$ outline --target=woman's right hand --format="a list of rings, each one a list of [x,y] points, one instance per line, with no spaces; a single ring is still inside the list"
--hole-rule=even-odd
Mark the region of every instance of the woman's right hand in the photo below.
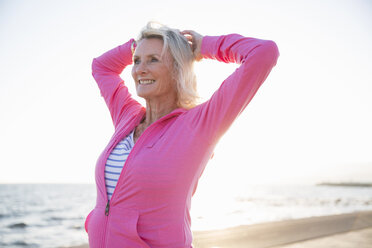
[[[131,45],[131,49],[133,55],[136,47],[137,47],[137,43],[136,40],[133,39]]]
[[[200,34],[192,30],[185,30],[181,32],[179,32],[183,35],[184,35],[190,44],[192,50],[196,61],[200,61],[203,57],[201,54],[201,46],[203,38],[204,37]]]

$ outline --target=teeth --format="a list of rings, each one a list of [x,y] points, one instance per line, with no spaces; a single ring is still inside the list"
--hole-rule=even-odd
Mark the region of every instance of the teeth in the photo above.
[[[151,84],[155,82],[155,80],[139,80],[139,84]]]

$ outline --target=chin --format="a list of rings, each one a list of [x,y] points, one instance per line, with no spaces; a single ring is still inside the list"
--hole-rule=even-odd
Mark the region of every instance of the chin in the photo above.
[[[137,90],[137,96],[142,98],[144,99],[148,99],[152,97],[154,95],[150,92],[149,92],[141,90]]]

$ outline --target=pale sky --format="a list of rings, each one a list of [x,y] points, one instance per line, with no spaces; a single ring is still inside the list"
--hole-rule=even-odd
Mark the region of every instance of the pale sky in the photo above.
[[[220,184],[240,186],[252,183],[314,183],[324,181],[372,181],[372,47],[372,2],[367,0],[314,1],[249,1],[243,0],[215,1],[72,1],[0,0],[0,183],[94,183],[94,169],[97,158],[108,142],[113,132],[111,119],[91,73],[91,60],[104,52],[137,36],[141,28],[150,20],[155,20],[174,28],[183,29],[193,29],[204,35],[217,35],[237,33],[250,37],[274,40],[277,44],[281,55],[276,66],[247,108],[221,140],[201,179],[201,184],[211,186]],[[199,92],[206,100],[222,82],[237,66],[206,60],[196,65]],[[133,82],[128,67],[122,76],[134,95]]]

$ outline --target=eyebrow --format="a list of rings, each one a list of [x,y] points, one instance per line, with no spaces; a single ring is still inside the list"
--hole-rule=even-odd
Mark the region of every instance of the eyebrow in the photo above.
[[[145,57],[149,57],[156,56],[161,57],[161,55],[157,54],[150,54]],[[132,56],[135,58],[136,58],[140,57],[137,55]]]

